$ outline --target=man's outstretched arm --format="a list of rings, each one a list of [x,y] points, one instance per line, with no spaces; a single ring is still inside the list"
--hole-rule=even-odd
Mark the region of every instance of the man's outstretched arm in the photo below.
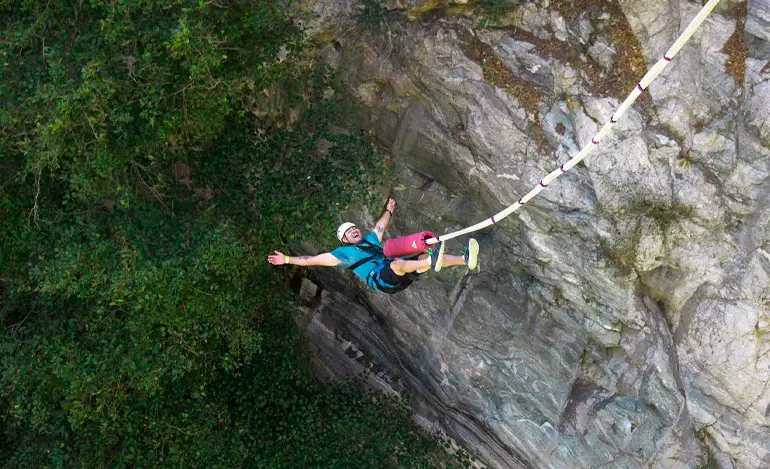
[[[377,222],[373,231],[375,232],[377,236],[379,241],[382,241],[383,234],[389,223],[395,208],[395,202],[393,199],[389,199],[385,210],[380,218]]]
[[[280,252],[276,251],[274,255],[268,255],[268,261],[274,265],[279,265],[290,264],[304,266],[335,266],[337,265],[342,261],[330,253],[325,253],[313,256],[287,256]]]

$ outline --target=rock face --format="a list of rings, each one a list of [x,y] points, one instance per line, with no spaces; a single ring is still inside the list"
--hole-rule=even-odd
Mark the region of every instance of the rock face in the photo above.
[[[504,222],[474,235],[481,244],[481,271],[475,274],[456,267],[426,274],[410,289],[392,297],[369,291],[345,271],[317,269],[319,290],[303,289],[310,305],[305,323],[321,376],[345,378],[364,370],[371,385],[408,396],[422,425],[445,433],[494,468],[698,468],[711,461],[721,468],[757,469],[770,467],[770,5],[764,0],[724,1],[641,100],[589,158]],[[401,16],[383,8],[363,25],[355,20],[361,6],[353,0],[306,1],[313,33],[329,41],[322,54],[361,105],[357,119],[388,147],[398,164],[397,212],[387,234],[392,237],[426,229],[443,234],[487,218],[529,191],[541,177],[574,155],[609,117],[647,67],[656,61],[696,14],[701,2],[622,0],[618,3],[553,1],[522,4],[498,22],[501,27],[481,29],[473,7],[455,0],[445,10],[430,10],[443,2],[393,1],[381,4],[409,13]],[[350,215],[362,227],[373,224],[367,214]],[[457,240],[448,242],[449,254],[461,247]]]

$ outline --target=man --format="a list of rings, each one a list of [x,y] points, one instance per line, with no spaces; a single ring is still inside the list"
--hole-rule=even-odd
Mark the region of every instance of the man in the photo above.
[[[368,286],[384,293],[392,294],[404,290],[422,273],[432,269],[438,271],[444,266],[466,265],[472,270],[478,267],[478,244],[475,239],[470,239],[462,256],[443,255],[444,247],[443,243],[436,244],[430,255],[426,253],[414,257],[392,259],[384,257],[381,244],[382,238],[395,208],[395,200],[389,199],[385,211],[377,222],[373,231],[363,238],[359,229],[352,223],[344,223],[337,229],[337,237],[344,245],[332,251],[314,256],[291,257],[275,250],[275,255],[268,255],[268,261],[274,265],[290,264],[305,266],[338,266],[350,269],[366,282]]]

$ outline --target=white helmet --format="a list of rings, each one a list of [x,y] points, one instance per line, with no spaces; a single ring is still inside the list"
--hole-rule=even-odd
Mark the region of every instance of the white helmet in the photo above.
[[[346,223],[341,224],[338,229],[337,232],[337,237],[340,242],[342,242],[342,240],[346,231],[350,228],[356,226],[354,223],[348,222],[344,222]]]

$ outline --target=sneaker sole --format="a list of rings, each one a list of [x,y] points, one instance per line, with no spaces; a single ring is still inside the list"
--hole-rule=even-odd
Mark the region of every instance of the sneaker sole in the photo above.
[[[442,242],[439,248],[439,253],[434,267],[433,270],[437,272],[441,270],[443,263],[443,258],[445,246],[445,243]]]
[[[475,239],[471,238],[468,244],[468,266],[469,270],[474,270],[478,268],[478,255],[479,247],[478,243]]]

